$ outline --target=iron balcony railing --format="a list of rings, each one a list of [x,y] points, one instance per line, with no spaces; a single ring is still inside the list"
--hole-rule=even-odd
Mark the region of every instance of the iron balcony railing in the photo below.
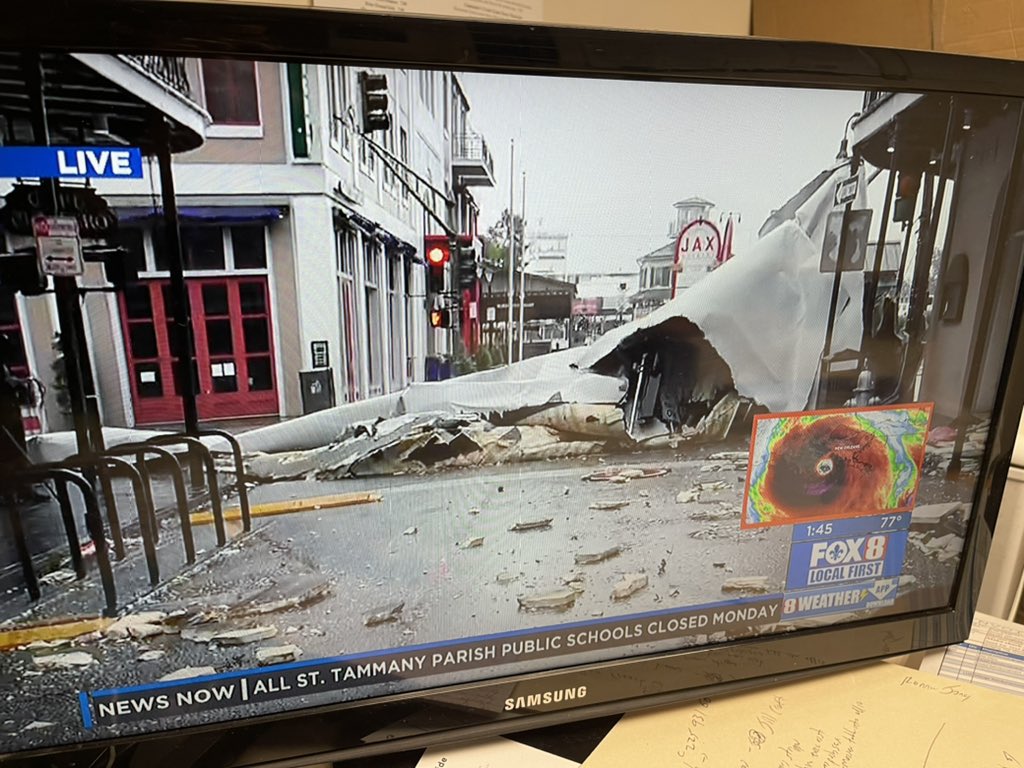
[[[455,161],[480,163],[486,168],[489,175],[493,177],[493,160],[486,142],[481,135],[473,133],[455,135],[453,141],[453,153]]]
[[[864,94],[862,108],[862,113],[865,114],[874,108],[877,104],[891,96],[893,92],[885,91],[865,91]]]
[[[151,55],[135,55],[129,54],[122,57],[140,68],[161,83],[175,90],[185,97],[191,97],[191,91],[187,75],[185,57],[174,57]]]

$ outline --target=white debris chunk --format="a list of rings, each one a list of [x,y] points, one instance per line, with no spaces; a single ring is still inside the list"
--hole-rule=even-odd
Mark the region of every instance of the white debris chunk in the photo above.
[[[398,621],[400,615],[404,608],[404,601],[376,609],[364,617],[364,625],[369,627],[385,623]]]
[[[33,661],[38,667],[48,668],[67,669],[75,667],[80,667],[89,666],[97,661],[92,655],[79,651],[77,652],[59,653],[33,657]]]
[[[724,582],[721,588],[723,592],[758,593],[762,594],[770,592],[773,589],[769,578],[764,576],[754,576],[750,577],[736,577],[728,579]]]
[[[623,600],[628,598],[648,585],[648,575],[640,573],[625,574],[621,580],[614,585],[612,595],[612,600]]]
[[[272,638],[277,635],[278,631],[275,626],[257,626],[255,627],[222,631],[214,635],[212,641],[225,645],[241,645]]]
[[[256,654],[257,660],[260,665],[267,665],[286,662],[293,661],[302,655],[303,651],[297,646],[293,644],[287,644],[285,645],[262,648],[256,649]]]
[[[550,527],[553,519],[551,518],[537,520],[520,522],[515,523],[509,530],[515,532],[520,532],[534,530],[541,530]]]
[[[700,497],[700,489],[683,490],[677,495],[676,502],[682,504],[694,503],[699,501]]]
[[[414,535],[418,533],[418,528],[415,526],[413,526],[408,528],[403,531],[403,535],[409,536]]]
[[[462,544],[462,548],[465,549],[477,548],[482,546],[484,542],[484,537],[473,537]]]
[[[215,669],[211,666],[203,666],[199,667],[185,667],[169,673],[159,678],[159,682],[174,681],[206,676],[215,674]]]
[[[572,606],[578,597],[578,592],[571,587],[537,595],[517,598],[521,608],[527,610],[541,610],[545,609],[564,610]]]
[[[165,655],[165,651],[161,650],[150,650],[139,655],[138,660],[146,662],[159,660],[161,658]]]
[[[629,505],[629,501],[623,500],[618,501],[596,501],[591,503],[588,508],[592,510],[604,511],[608,511],[621,509]]]
[[[622,550],[621,546],[617,545],[602,551],[590,553],[580,553],[575,556],[575,562],[579,565],[586,565],[598,563],[616,556],[620,554]]]
[[[124,639],[132,635],[131,628],[141,625],[156,625],[163,621],[167,616],[166,612],[154,611],[149,611],[125,616],[119,619],[105,629],[103,634],[109,639]]]
[[[25,731],[43,729],[53,727],[54,723],[46,721],[35,720],[31,722],[21,730]]]

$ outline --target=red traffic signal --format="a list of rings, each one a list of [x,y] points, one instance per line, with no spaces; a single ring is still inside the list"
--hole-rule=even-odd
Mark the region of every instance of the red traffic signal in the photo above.
[[[451,327],[451,314],[449,310],[440,308],[435,308],[430,311],[429,319],[431,328],[447,328]]]
[[[427,235],[424,239],[426,260],[429,266],[434,268],[443,267],[449,260],[451,255],[449,239],[444,235]]]

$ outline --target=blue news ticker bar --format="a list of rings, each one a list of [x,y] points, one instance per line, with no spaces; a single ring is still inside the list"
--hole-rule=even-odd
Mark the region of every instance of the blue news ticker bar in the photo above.
[[[0,148],[0,178],[108,178],[139,179],[143,178],[142,154],[140,148],[126,147],[9,146]]]

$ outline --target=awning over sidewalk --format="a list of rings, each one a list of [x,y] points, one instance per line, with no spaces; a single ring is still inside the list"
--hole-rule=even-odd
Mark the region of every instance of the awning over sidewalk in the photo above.
[[[283,218],[287,209],[282,206],[212,206],[190,207],[186,206],[178,208],[179,220],[184,223],[225,224],[263,222],[275,221]],[[130,223],[163,220],[163,211],[157,207],[132,207],[115,209],[120,223]]]

